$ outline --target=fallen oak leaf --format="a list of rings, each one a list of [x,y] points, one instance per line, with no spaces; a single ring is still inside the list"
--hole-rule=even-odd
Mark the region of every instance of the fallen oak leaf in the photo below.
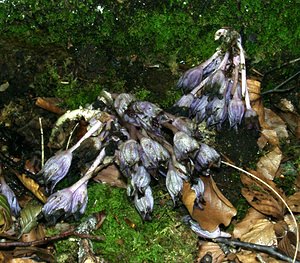
[[[236,210],[233,206],[224,196],[219,190],[211,177],[201,177],[205,187],[204,196],[205,203],[203,206],[203,210],[194,205],[196,197],[196,194],[189,183],[184,182],[183,186],[182,195],[182,200],[184,204],[187,208],[191,216],[194,220],[198,222],[202,229],[210,232],[214,231],[218,228],[220,224],[224,224],[226,227],[230,224],[232,217],[236,215]]]
[[[288,134],[286,125],[284,121],[276,114],[271,110],[267,108],[264,109],[265,115],[265,121],[270,129],[272,129],[276,132],[277,136],[279,139],[280,140],[288,138]]]

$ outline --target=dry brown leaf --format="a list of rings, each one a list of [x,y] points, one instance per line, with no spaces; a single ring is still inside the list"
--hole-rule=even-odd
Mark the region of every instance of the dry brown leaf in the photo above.
[[[29,242],[37,240],[41,240],[41,239],[45,238],[45,230],[43,225],[39,224],[38,226],[32,229],[29,233],[23,234],[21,238],[22,240],[22,242]]]
[[[299,213],[300,211],[300,192],[297,192],[291,196],[289,196],[287,200],[287,204],[288,204],[292,211],[292,212]]]
[[[260,219],[264,219],[267,217],[255,209],[251,207],[247,212],[246,217],[245,215],[244,219],[235,225],[233,233],[233,237],[236,238],[240,238],[241,236],[249,231],[252,225],[253,225]]]
[[[230,224],[232,217],[236,215],[236,210],[233,206],[219,190],[211,177],[200,177],[204,183],[205,187],[204,197],[205,203],[203,211],[197,207],[194,207],[194,203],[196,196],[195,192],[191,189],[191,185],[188,183],[184,183],[182,195],[182,200],[184,204],[187,208],[193,219],[196,220],[203,229],[209,231],[214,231],[220,224],[224,224],[226,227]]]
[[[241,175],[241,180],[245,187],[242,190],[242,194],[249,203],[249,204],[260,212],[264,214],[272,216],[279,219],[283,218],[285,211],[285,207],[281,200],[268,188],[255,180],[244,174]],[[249,171],[264,181],[278,193],[279,193],[282,198],[285,199],[285,196],[282,191],[278,189],[273,181],[265,179],[261,174],[256,171]]]
[[[258,219],[255,224],[253,224],[247,233],[243,234],[240,238],[240,240],[244,242],[248,242],[263,245],[272,246],[276,246],[277,244],[277,240],[274,229],[274,223],[270,221],[267,219]]]
[[[251,105],[254,111],[257,113],[260,126],[261,127],[266,128],[265,120],[265,116],[263,104],[260,93],[261,88],[261,84],[259,81],[251,79],[247,79],[247,86],[249,91],[249,95],[251,103]]]
[[[299,139],[300,137],[300,116],[298,113],[288,112],[281,112],[277,114],[284,120],[288,127],[291,132]]]
[[[66,111],[58,106],[61,104],[62,100],[57,98],[46,98],[38,97],[35,104],[37,106],[46,110],[57,114],[60,115],[64,114]]]
[[[20,174],[16,172],[15,173],[18,178],[26,188],[34,194],[41,202],[45,203],[47,200],[47,198],[41,190],[39,184],[38,184],[31,178],[24,174]]]
[[[101,170],[93,179],[98,182],[106,183],[112,186],[115,186],[121,188],[126,188],[126,184],[124,180],[123,180],[120,172],[118,168],[114,165],[111,165]]]
[[[290,232],[288,232],[280,241],[278,244],[278,249],[282,251],[287,255],[292,258],[294,257],[295,251],[296,237],[294,233]],[[298,250],[297,255],[297,260],[300,260],[300,253]]]
[[[269,263],[285,263],[285,261],[278,260],[273,258],[266,254],[262,253],[258,253],[242,250],[240,252],[236,253],[236,257],[238,258],[239,262],[246,263],[260,263],[264,262]]]
[[[267,108],[264,109],[265,115],[265,121],[270,129],[271,129],[275,130],[278,138],[280,139],[284,139],[288,138],[288,134],[286,125],[284,121],[276,114],[271,110]]]
[[[273,180],[280,165],[282,159],[282,155],[281,150],[277,147],[274,148],[274,149],[265,155],[261,157],[257,164],[257,171],[262,174],[265,178],[269,180]]]
[[[223,251],[222,251],[220,247],[217,243],[209,242],[202,242],[199,247],[198,258],[196,262],[202,262],[201,259],[209,253],[210,254],[212,258],[212,262],[217,263],[225,262],[224,261],[225,255]]]
[[[257,142],[260,149],[262,149],[268,144],[275,145],[273,146],[278,146],[279,144],[279,139],[278,139],[276,131],[269,129],[263,129],[261,133],[261,135]]]

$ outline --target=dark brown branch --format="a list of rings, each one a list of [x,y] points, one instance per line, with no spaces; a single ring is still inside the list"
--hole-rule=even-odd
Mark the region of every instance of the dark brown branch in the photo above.
[[[246,242],[224,238],[219,238],[212,239],[213,242],[225,244],[230,246],[242,248],[248,250],[260,252],[265,253],[271,256],[284,261],[293,263],[293,259],[285,255],[281,252],[275,247],[271,246],[260,245]],[[295,263],[300,263],[300,261],[295,260]]]
[[[64,239],[70,236],[75,236],[80,238],[96,240],[97,241],[103,241],[104,239],[104,237],[100,236],[96,236],[92,235],[84,234],[77,233],[75,229],[71,229],[55,236],[49,237],[43,239],[27,242],[18,242],[20,241],[12,242],[0,242],[0,248],[17,247],[24,247],[35,246],[39,246],[53,242],[59,240]]]
[[[294,88],[292,88],[283,90],[280,90],[281,87],[285,85],[296,77],[300,74],[300,71],[299,71],[294,74],[294,75],[287,79],[283,82],[274,88],[274,89],[266,91],[261,93],[261,95],[265,95],[270,93],[281,92],[285,92],[290,90]]]

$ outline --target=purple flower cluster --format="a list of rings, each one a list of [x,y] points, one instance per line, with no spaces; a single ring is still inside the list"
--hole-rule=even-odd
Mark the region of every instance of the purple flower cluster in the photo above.
[[[231,128],[236,129],[242,122],[243,118],[247,118],[251,120],[249,127],[254,127],[253,120],[256,115],[251,107],[246,82],[246,73],[244,53],[241,44],[241,38],[237,32],[227,29],[221,29],[216,32],[215,39],[223,41],[222,45],[218,48],[216,53],[206,61],[198,66],[191,69],[184,73],[177,82],[177,87],[183,90],[185,94],[175,105],[176,107],[187,108],[189,112],[189,117],[193,119],[198,123],[206,120],[207,127],[215,127],[220,130],[224,122],[228,120]]]

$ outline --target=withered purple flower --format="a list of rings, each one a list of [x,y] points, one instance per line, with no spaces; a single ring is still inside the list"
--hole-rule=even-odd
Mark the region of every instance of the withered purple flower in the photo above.
[[[177,86],[180,90],[181,88],[183,92],[186,93],[192,90],[199,85],[202,80],[203,74],[203,68],[201,65],[190,69],[183,74],[180,78],[177,83]]]
[[[18,216],[20,212],[21,208],[20,207],[17,199],[14,193],[7,183],[6,184],[5,180],[3,176],[0,176],[0,184],[1,182],[0,189],[0,193],[4,195],[6,198],[10,207],[11,211],[12,212],[14,216]],[[2,168],[0,166],[0,175],[1,173]]]
[[[197,171],[201,171],[204,175],[209,175],[209,170],[212,165],[219,166],[220,164],[220,156],[215,149],[207,145],[208,144],[201,143],[200,145],[200,149],[195,153],[195,157],[194,159],[195,163],[195,167]]]
[[[140,214],[144,220],[148,221],[151,220],[151,214],[153,209],[154,203],[154,201],[151,188],[148,186],[145,191],[144,195],[136,193],[134,200],[135,206],[137,210]]]
[[[180,131],[184,132],[190,136],[192,136],[197,128],[197,125],[189,119],[185,117],[177,117],[172,121],[172,125],[178,129]]]
[[[120,93],[116,98],[114,102],[114,106],[119,116],[123,116],[125,111],[126,111],[131,103],[136,100],[134,96],[130,94],[124,93]]]

